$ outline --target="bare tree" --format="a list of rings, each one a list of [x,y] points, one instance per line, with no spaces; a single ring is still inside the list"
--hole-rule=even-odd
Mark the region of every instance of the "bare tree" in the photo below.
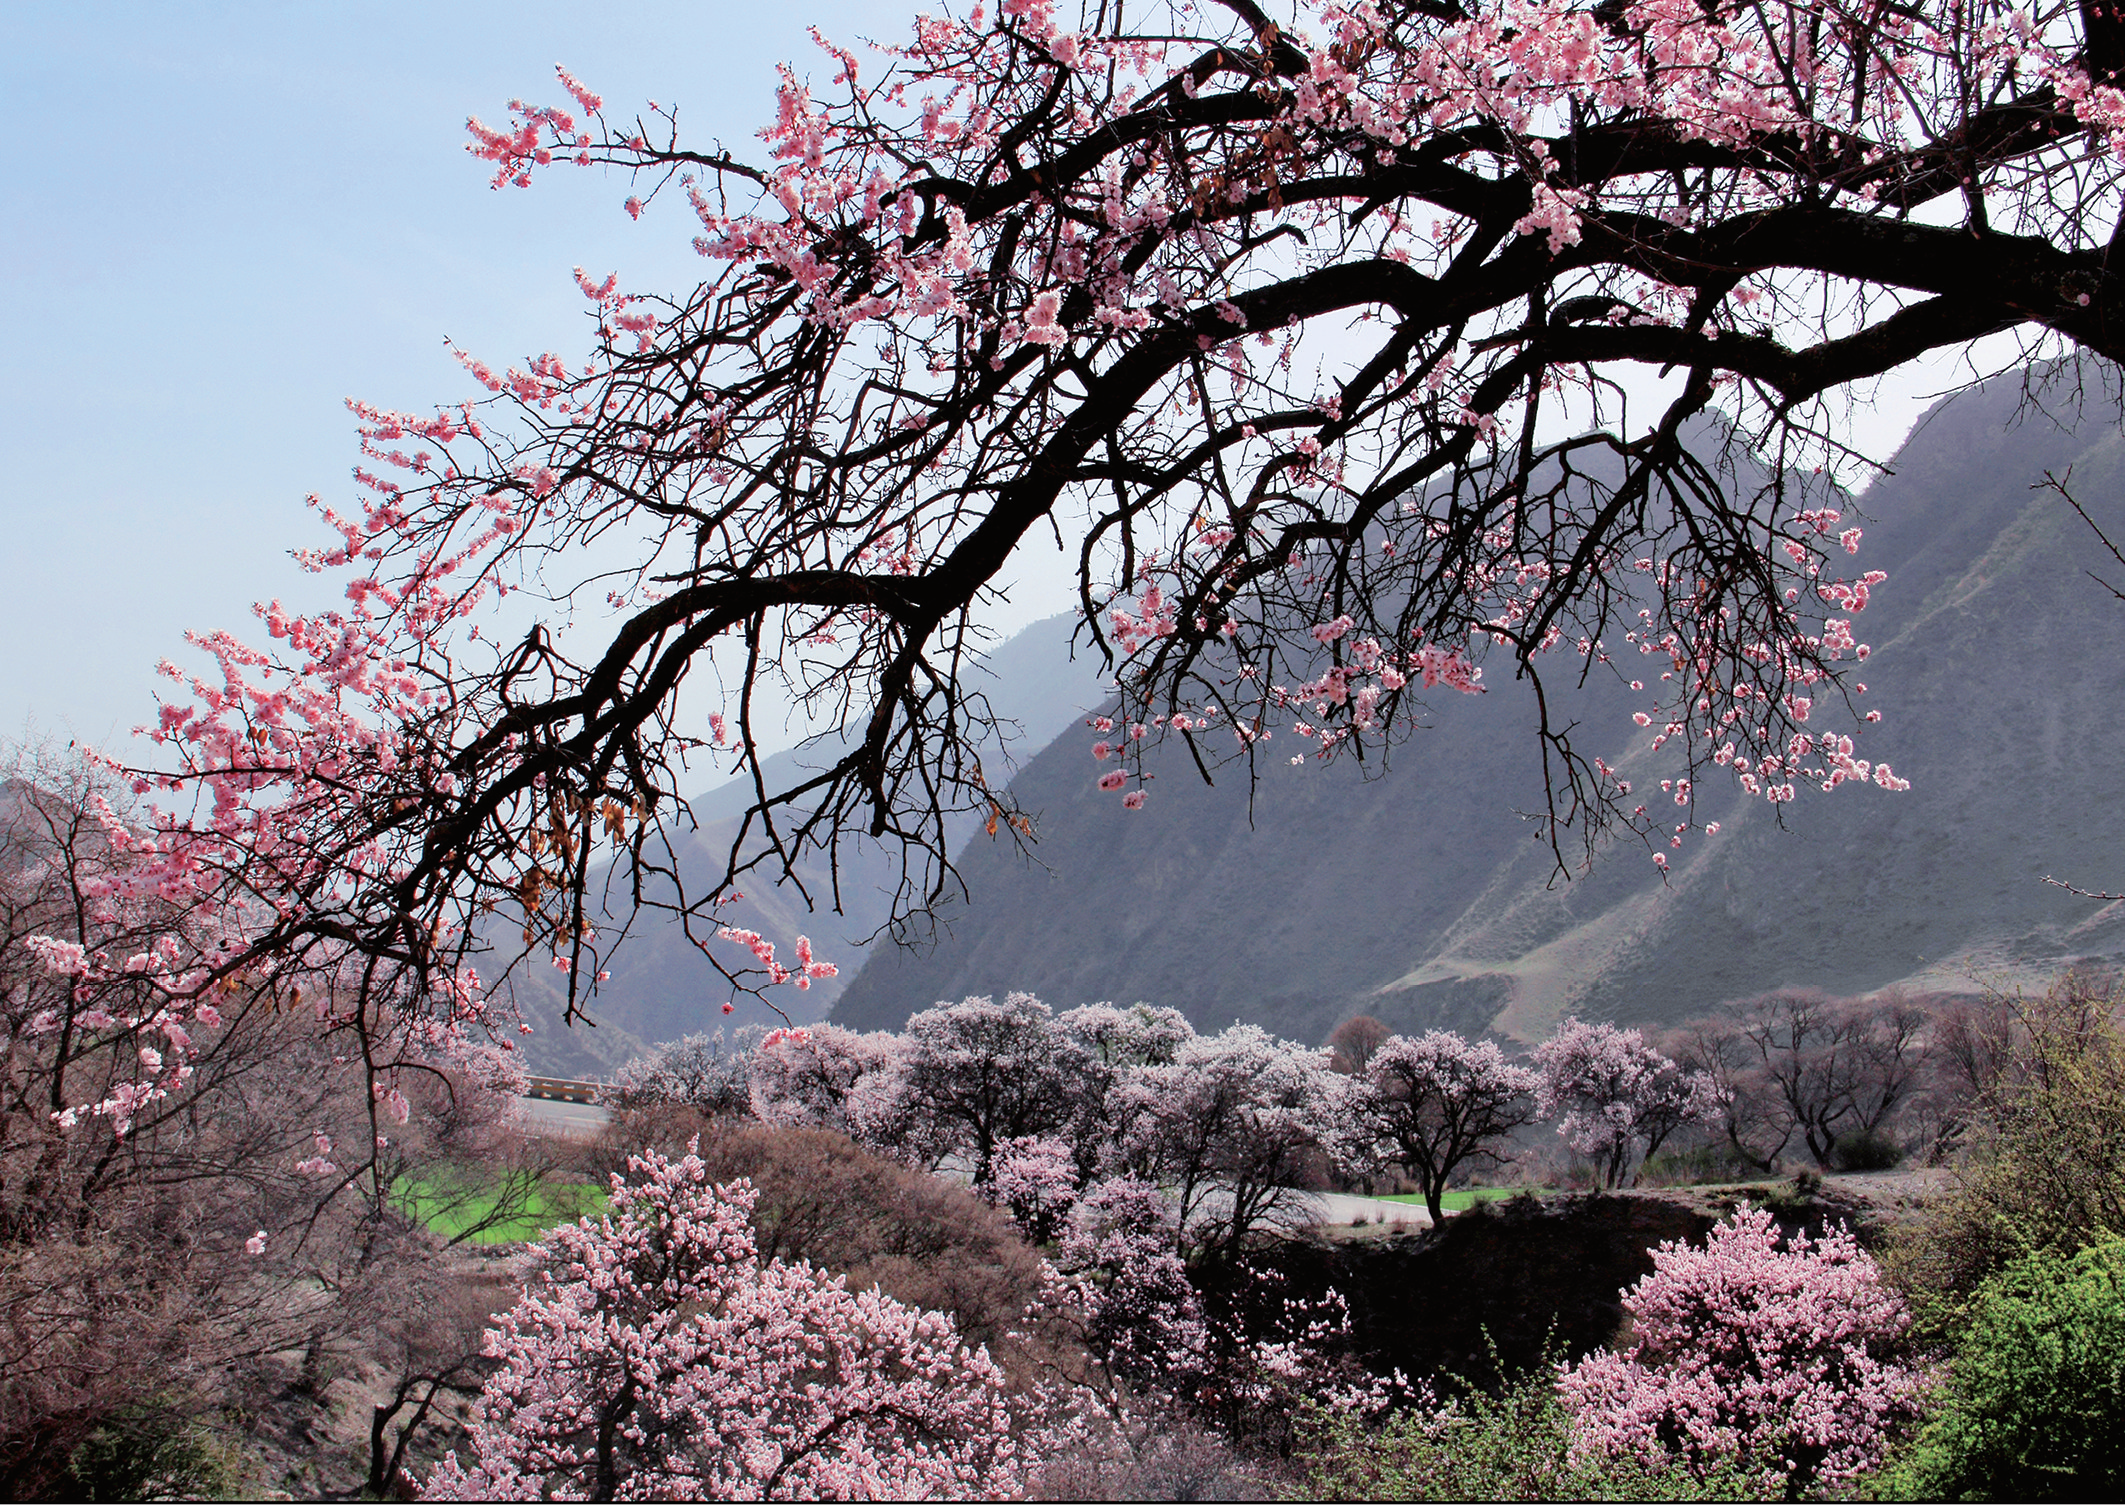
[[[1359,1076],[1366,1073],[1376,1052],[1393,1036],[1393,1031],[1382,1022],[1368,1015],[1360,1015],[1343,1021],[1329,1036],[1327,1044],[1332,1053],[1332,1069],[1346,1075]]]
[[[1748,1165],[1768,1174],[1778,1170],[1779,1158],[1791,1141],[1796,1127],[1780,1096],[1770,1090],[1761,1059],[1752,1043],[1741,1034],[1730,1017],[1714,1016],[1693,1021],[1675,1031],[1666,1043],[1668,1050],[1686,1069],[1703,1072],[1717,1084],[1722,1096],[1718,1126],[1729,1150]]]
[[[1796,1133],[1820,1167],[1835,1169],[1839,1140],[1881,1134],[1904,1105],[1926,1085],[1933,1056],[1933,1009],[1928,1002],[1891,991],[1872,998],[1836,998],[1818,989],[1781,989],[1733,1004],[1693,1032],[1700,1054],[1726,1073],[1742,1104],[1729,1109],[1730,1138],[1746,1153],[1775,1141],[1779,1149]],[[1772,1157],[1751,1155],[1762,1164]]]

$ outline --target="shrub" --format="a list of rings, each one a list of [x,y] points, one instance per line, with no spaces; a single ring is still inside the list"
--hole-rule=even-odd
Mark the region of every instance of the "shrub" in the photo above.
[[[2115,1020],[2116,999],[2109,985],[2071,974],[2040,998],[2004,1000],[1972,1048],[1971,1106],[1954,1188],[1892,1242],[1887,1260],[1899,1283],[1911,1294],[1923,1331],[1949,1339],[1965,1330],[1984,1283],[2033,1249],[2070,1253],[2106,1239],[2125,1237],[2125,1037]]]
[[[1904,1151],[1892,1136],[1878,1129],[1840,1134],[1833,1143],[1829,1159],[1834,1168],[1844,1172],[1871,1172],[1892,1170],[1904,1160]]]
[[[1665,1149],[1647,1159],[1640,1168],[1638,1180],[1641,1185],[1653,1187],[1700,1185],[1762,1180],[1765,1174],[1761,1165],[1728,1143],[1717,1141],[1687,1148]]]
[[[1969,1330],[1958,1345],[1939,1396],[1939,1409],[1908,1453],[1880,1481],[1884,1497],[2064,1499],[2118,1498],[2125,1489],[2125,1240],[2109,1239],[2073,1255],[2036,1250],[1984,1286]]]
[[[1300,1421],[1298,1456],[1303,1494],[1330,1500],[1760,1500],[1780,1498],[1781,1479],[1727,1459],[1699,1474],[1664,1455],[1603,1455],[1575,1445],[1575,1424],[1553,1385],[1554,1363],[1544,1363],[1506,1379],[1494,1395],[1463,1383],[1455,1399],[1407,1410],[1378,1422],[1348,1411],[1310,1407]]]
[[[905,1303],[950,1314],[968,1342],[995,1344],[1040,1289],[1040,1261],[1020,1238],[1008,1218],[964,1187],[876,1156],[841,1134],[824,1129],[776,1127],[680,1110],[616,1118],[607,1156],[625,1148],[635,1154],[683,1152],[698,1135],[698,1155],[713,1181],[748,1179],[759,1194],[752,1216],[761,1257],[803,1260],[848,1276],[852,1289],[875,1283]]]
[[[206,1430],[180,1411],[142,1403],[122,1407],[105,1419],[70,1453],[60,1487],[63,1492],[85,1501],[213,1497],[230,1487],[227,1463]]]
[[[1749,1207],[1714,1229],[1702,1249],[1671,1241],[1654,1250],[1655,1271],[1624,1295],[1630,1345],[1594,1356],[1564,1372],[1559,1387],[1587,1445],[1611,1457],[1678,1458],[1701,1478],[1732,1461],[1756,1459],[1773,1468],[1796,1490],[1857,1476],[1876,1467],[1896,1428],[1913,1416],[1918,1377],[1892,1355],[1909,1321],[1901,1299],[1883,1283],[1874,1262],[1842,1228],[1813,1241],[1797,1233],[1783,1249],[1770,1213]]]

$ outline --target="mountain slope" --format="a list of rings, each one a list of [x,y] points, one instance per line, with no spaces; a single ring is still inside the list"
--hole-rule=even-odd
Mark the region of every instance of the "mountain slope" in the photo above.
[[[611,963],[611,977],[587,1004],[588,1023],[571,1028],[561,1023],[566,998],[558,973],[527,965],[509,980],[513,998],[535,1032],[523,1045],[534,1071],[568,1076],[605,1074],[652,1043],[723,1024],[781,1022],[764,1005],[745,999],[729,1017],[720,1010],[728,988],[674,922],[646,913]],[[822,958],[841,965],[841,976],[816,982],[804,993],[785,985],[775,1000],[798,1023],[820,1020],[859,969],[862,943],[886,921],[895,859],[875,844],[859,840],[843,852],[840,913],[834,913],[832,878],[824,861],[810,860],[801,869],[815,908],[790,884],[757,883],[719,918],[778,940],[784,952],[797,934],[810,934]],[[1081,717],[1102,695],[1090,660],[1071,655],[1072,617],[1064,614],[1027,627],[983,657],[974,676],[996,716],[1018,730],[995,754],[1007,771]],[[680,846],[680,869],[701,889],[700,876],[720,872],[752,789],[735,779],[692,801],[697,827]],[[770,787],[779,787],[794,774],[830,763],[842,750],[838,739],[830,738],[765,760]],[[963,841],[980,827],[971,816],[959,821],[954,840]],[[719,943],[732,960],[744,960],[738,948]],[[620,911],[624,895],[614,894],[612,908]]]
[[[1440,1024],[1536,1039],[1568,1011],[1649,1024],[1677,1020],[1719,1000],[1793,982],[1859,992],[1898,982],[1956,988],[2038,977],[2068,958],[2125,956],[2125,916],[2041,882],[2048,873],[2097,887],[2125,882],[2125,749],[2109,734],[2125,685],[2125,609],[2083,574],[2095,542],[2064,502],[2032,484],[2072,466],[2074,490],[2097,516],[2118,516],[2125,493],[2125,450],[2115,409],[2088,411],[2079,438],[2038,417],[2014,426],[2020,386],[2007,379],[1942,405],[1858,505],[1868,531],[1861,563],[1890,573],[1860,625],[1875,647],[1864,704],[1885,713],[1860,750],[1914,781],[1910,792],[1806,790],[1786,812],[1715,786],[1698,816],[1723,822],[1718,837],[1692,837],[1665,884],[1638,847],[1615,847],[1586,875],[1564,884],[1514,813],[1539,797],[1528,701],[1510,685],[1444,706],[1384,779],[1349,769],[1265,767],[1250,826],[1244,786],[1209,788],[1171,761],[1134,816],[1094,790],[1086,736],[1068,735],[1027,765],[1013,792],[1043,814],[1037,867],[977,840],[963,861],[974,895],[948,939],[927,954],[876,952],[836,1004],[835,1019],[861,1027],[890,1027],[939,998],[1025,987],[1059,1007],[1106,998],[1174,1004],[1208,1028],[1241,1018],[1314,1040],[1351,1012],[1371,1012],[1404,1029]],[[1590,743],[1629,773],[1651,770],[1613,685],[1572,702]]]

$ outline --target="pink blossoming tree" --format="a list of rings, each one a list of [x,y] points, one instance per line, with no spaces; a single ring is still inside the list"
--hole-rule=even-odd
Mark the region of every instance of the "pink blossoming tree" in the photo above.
[[[1596,1160],[1605,1187],[1619,1188],[1641,1160],[1652,1155],[1673,1133],[1687,1123],[1714,1121],[1723,1103],[1722,1090],[1707,1072],[1685,1072],[1677,1063],[1646,1044],[1640,1031],[1570,1019],[1533,1052],[1537,1072],[1536,1105],[1540,1117],[1558,1119],[1558,1133],[1577,1151]]]
[[[1031,994],[1013,991],[1000,1002],[988,997],[969,997],[956,1004],[941,1004],[912,1016],[901,1034],[890,1085],[891,1102],[880,1101],[874,1112],[907,1118],[907,1132],[964,1157],[978,1186],[991,1180],[998,1146],[1009,1140],[1049,1134],[1069,1121],[1084,1064],[1073,1040],[1056,1028],[1050,1009]]]
[[[1649,1462],[1676,1455],[1701,1475],[1725,1460],[1777,1470],[1795,1491],[1849,1479],[1878,1465],[1897,1428],[1914,1417],[1919,1376],[1894,1358],[1895,1345],[1909,1321],[1902,1302],[1847,1232],[1838,1228],[1813,1241],[1798,1233],[1783,1243],[1769,1213],[1749,1207],[1715,1228],[1702,1249],[1673,1241],[1654,1251],[1655,1270],[1624,1296],[1631,1326],[1628,1347],[1588,1358],[1564,1373],[1560,1389],[1584,1447],[1597,1453],[1629,1453]]]
[[[1111,1162],[1125,1172],[1167,1188],[1176,1201],[1178,1230],[1192,1257],[1212,1259],[1235,1255],[1259,1229],[1306,1215],[1305,1194],[1297,1188],[1316,1158],[1347,1159],[1350,1153],[1349,1081],[1331,1069],[1329,1052],[1272,1037],[1254,1025],[1235,1025],[1217,1035],[1193,1037],[1179,1045],[1170,1064],[1137,1067],[1124,1075],[1108,1097],[1116,1138]]]
[[[1051,1243],[1058,1237],[1078,1199],[1079,1179],[1070,1147],[1065,1141],[1049,1136],[1026,1136],[1003,1141],[995,1155],[989,1189],[993,1200],[1006,1209],[1028,1241],[1037,1245]]]
[[[1443,1218],[1443,1195],[1456,1168],[1491,1154],[1494,1145],[1533,1119],[1537,1073],[1510,1063],[1495,1042],[1472,1043],[1456,1033],[1432,1030],[1417,1038],[1391,1036],[1373,1051],[1354,1102],[1374,1154],[1411,1172],[1420,1182],[1434,1224]]]
[[[780,1127],[826,1128],[860,1138],[856,1116],[851,1100],[865,1080],[890,1074],[900,1048],[896,1037],[884,1032],[859,1033],[828,1024],[772,1030],[759,1039],[747,1066],[747,1084],[752,1110],[763,1122]]]
[[[545,1268],[489,1336],[489,1353],[503,1365],[486,1385],[467,1465],[451,1455],[426,1483],[430,1496],[466,1499],[614,1498],[899,1499],[1006,1493],[1017,1467],[1001,1371],[985,1354],[962,1347],[950,1319],[844,1283],[804,1262],[760,1261],[749,1222],[755,1196],[747,1182],[714,1186],[696,1155],[671,1161],[653,1152],[631,1163],[632,1180],[615,1177],[608,1213],[555,1229],[537,1249]]]
[[[1178,1252],[1179,1210],[1156,1184],[1124,1175],[1090,1187],[1075,1205],[1057,1256],[1058,1266],[1078,1280],[1077,1302],[1086,1344],[1117,1378],[1132,1385],[1170,1392],[1187,1384],[1205,1364],[1209,1339],[1198,1298]]]
[[[362,500],[319,508],[337,607],[262,606],[263,646],[221,632],[196,638],[212,670],[177,670],[139,786],[162,801],[151,879],[247,918],[238,944],[185,989],[341,952],[359,958],[364,1017],[406,1008],[482,1023],[465,963],[486,938],[564,974],[579,1005],[639,905],[673,915],[734,985],[770,990],[824,975],[806,940],[738,931],[719,916],[743,883],[782,878],[828,904],[843,839],[877,839],[901,854],[895,920],[917,920],[956,888],[946,834],[961,811],[1020,841],[1032,826],[993,777],[994,717],[966,675],[979,605],[1024,547],[1058,536],[1077,561],[1083,637],[1125,692],[1094,747],[1120,805],[1142,806],[1158,743],[1210,774],[1229,760],[1378,756],[1413,730],[1422,702],[1530,679],[1553,792],[1543,833],[1557,849],[1619,821],[1667,851],[1696,831],[1694,789],[1715,778],[1777,803],[1806,785],[1900,787],[1856,701],[1862,613],[1883,580],[1816,468],[1838,456],[1837,400],[1856,382],[2007,329],[2029,350],[2125,355],[2125,284],[2113,268],[2125,28],[2105,7],[1992,0],[1916,11],[1848,1],[1300,0],[1277,22],[1251,0],[1126,7],[1004,0],[786,75],[754,160],[681,140],[672,108],[626,111],[563,71],[563,105],[520,103],[471,139],[500,187],[569,163],[617,173],[646,232],[692,234],[705,278],[665,295],[578,273],[598,333],[589,350],[496,367],[465,351],[471,397],[415,411],[358,402]],[[1576,743],[1557,694],[1588,671],[1642,683],[1643,754],[1669,770],[1656,801]],[[677,861],[704,762],[750,778],[755,794],[718,872],[693,883]],[[765,766],[760,720],[792,698],[849,735],[811,770],[783,779]],[[1718,403],[1773,466],[1760,488],[1685,447],[1683,426]],[[561,602],[505,624],[492,608],[536,576]],[[1620,378],[1642,368],[1653,384],[1624,405]]]

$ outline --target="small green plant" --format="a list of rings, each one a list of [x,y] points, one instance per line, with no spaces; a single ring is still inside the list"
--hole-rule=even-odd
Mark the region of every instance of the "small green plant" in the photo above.
[[[1938,1409],[1909,1450],[1877,1481],[1881,1498],[2115,1499],[2125,1492],[2125,1239],[2109,1238],[2073,1255],[2039,1250],[2019,1259],[1981,1290],[1966,1334],[1957,1346],[1937,1399]]]
[[[1839,1134],[1832,1147],[1831,1160],[1836,1169],[1846,1172],[1874,1172],[1892,1170],[1904,1160],[1904,1150],[1892,1136],[1877,1130]]]
[[[65,1481],[71,1493],[85,1502],[213,1496],[229,1486],[227,1465],[209,1432],[181,1414],[155,1406],[140,1405],[123,1408],[100,1424],[68,1457]]]
[[[1558,1398],[1555,1382],[1558,1355],[1553,1348],[1544,1361],[1509,1377],[1491,1354],[1497,1378],[1491,1390],[1451,1380],[1452,1398],[1398,1411],[1383,1419],[1315,1405],[1300,1421],[1295,1459],[1302,1470],[1299,1496],[1333,1500],[1448,1500],[1753,1501],[1783,1499],[1783,1478],[1732,1460],[1721,1461],[1701,1478],[1677,1461],[1606,1457],[1577,1445],[1573,1420]]]

